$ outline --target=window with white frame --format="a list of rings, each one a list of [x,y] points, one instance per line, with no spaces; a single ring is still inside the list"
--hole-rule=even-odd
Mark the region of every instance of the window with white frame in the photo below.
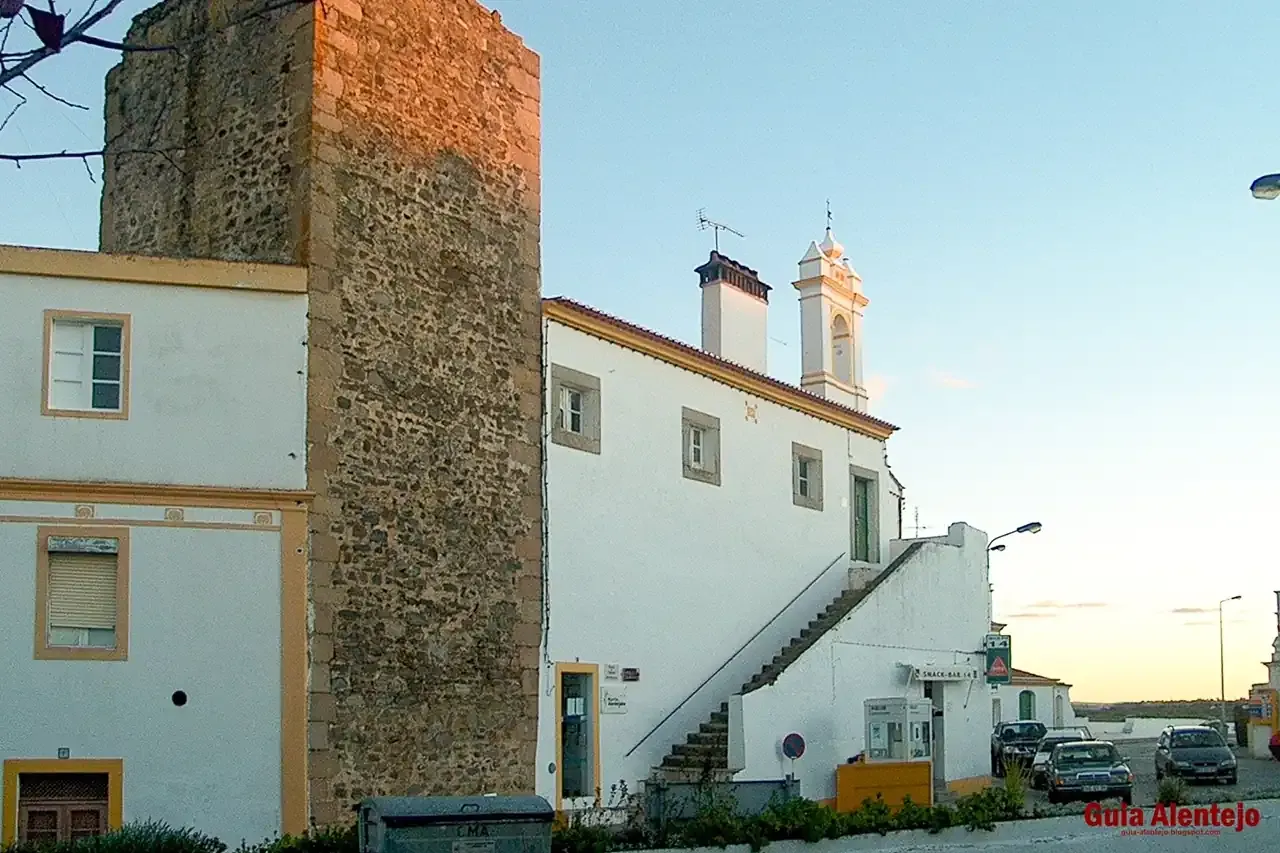
[[[817,449],[793,442],[792,449],[793,504],[799,506],[821,511],[823,507],[823,497],[824,493],[822,469],[822,451]]]
[[[683,473],[686,478],[717,486],[721,485],[720,456],[720,423],[718,418],[686,407],[682,409],[682,439]]]
[[[46,389],[45,412],[50,413],[78,413],[109,417],[123,417],[127,411],[129,355],[128,317],[123,315],[85,315],[49,312],[47,318]]]
[[[553,443],[596,454],[601,452],[600,435],[601,411],[600,378],[553,363],[551,371],[551,439]]]

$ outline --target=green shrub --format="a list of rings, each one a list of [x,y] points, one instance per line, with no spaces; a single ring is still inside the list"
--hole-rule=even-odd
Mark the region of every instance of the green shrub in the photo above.
[[[1178,777],[1165,777],[1159,784],[1157,793],[1156,802],[1163,805],[1187,805],[1190,801],[1190,794],[1185,781]]]
[[[15,844],[5,848],[5,853],[102,853],[225,853],[227,846],[219,840],[185,828],[174,828],[162,822],[132,823],[103,835],[70,841],[40,844]]]
[[[1028,772],[1020,762],[1015,762],[1007,767],[1006,774],[1003,780],[1003,788],[1008,798],[1008,802],[1015,803],[1020,810],[1025,803],[1028,784]]]

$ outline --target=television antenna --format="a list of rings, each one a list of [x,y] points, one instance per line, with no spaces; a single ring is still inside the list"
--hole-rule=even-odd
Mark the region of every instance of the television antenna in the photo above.
[[[705,209],[700,209],[697,211],[698,221],[698,227],[700,231],[704,231],[709,228],[713,229],[715,237],[715,250],[719,252],[719,235],[721,231],[727,231],[740,237],[745,239],[745,235],[731,227],[725,224],[711,220],[705,216]]]

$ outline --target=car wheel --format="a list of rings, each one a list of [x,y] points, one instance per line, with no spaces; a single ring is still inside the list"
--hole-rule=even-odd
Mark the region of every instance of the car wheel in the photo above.
[[[1130,789],[1122,793],[1121,798],[1120,798],[1123,805],[1127,807],[1132,805],[1132,790]]]
[[[995,774],[999,779],[1006,775],[1004,762],[1002,758],[996,758]]]
[[[1155,765],[1155,777],[1157,781],[1163,780],[1164,775],[1159,765]]]
[[[1238,773],[1233,773],[1229,778],[1227,782],[1228,785],[1236,785],[1238,781]]]
[[[1048,791],[1047,798],[1049,803],[1055,805],[1060,803],[1061,799],[1057,791],[1051,788]]]

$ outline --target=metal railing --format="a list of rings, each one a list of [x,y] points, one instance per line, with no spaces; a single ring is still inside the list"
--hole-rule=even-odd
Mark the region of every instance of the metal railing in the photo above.
[[[779,618],[833,567],[847,556],[847,552],[842,552],[808,583],[770,619],[705,679],[627,752],[623,757],[629,757],[645,742],[664,725],[684,706],[745,650]]]

